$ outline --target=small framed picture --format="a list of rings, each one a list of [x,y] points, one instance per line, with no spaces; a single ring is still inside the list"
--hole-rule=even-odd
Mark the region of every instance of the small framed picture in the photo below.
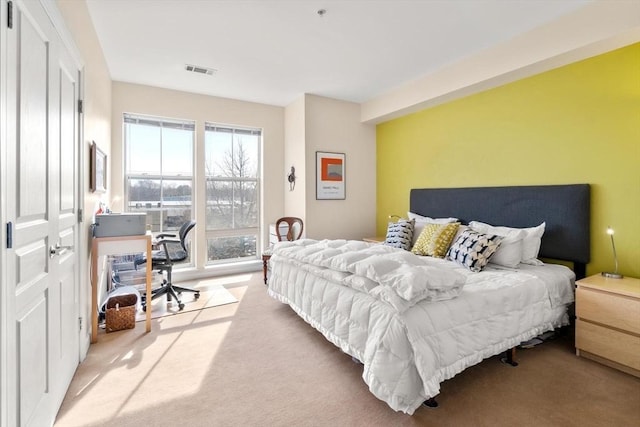
[[[339,153],[323,152],[317,151],[316,154],[316,200],[343,200],[346,198],[345,189],[345,153]]]
[[[105,192],[107,188],[107,157],[104,152],[99,149],[94,140],[91,145],[90,154],[90,188],[92,192]]]

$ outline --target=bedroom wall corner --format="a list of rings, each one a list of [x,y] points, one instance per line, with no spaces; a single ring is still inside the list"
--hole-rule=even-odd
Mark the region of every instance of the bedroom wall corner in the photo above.
[[[410,188],[459,187],[591,183],[591,261],[587,269],[587,275],[613,269],[612,247],[605,230],[609,224],[616,230],[615,241],[621,273],[640,278],[640,166],[640,42],[616,50],[483,92],[377,125],[377,231],[382,234],[386,226],[387,215],[392,212],[402,214],[408,209]],[[411,153],[398,162],[398,152]]]
[[[113,82],[112,132],[113,136],[112,159],[112,193],[114,209],[121,210],[124,190],[123,149],[123,128],[122,117],[125,112],[172,118],[192,120],[196,122],[196,140],[195,153],[197,158],[204,158],[204,122],[261,128],[263,133],[262,162],[262,190],[264,202],[261,215],[266,222],[261,235],[262,242],[268,241],[268,221],[277,218],[281,215],[284,204],[283,178],[284,164],[284,108],[282,107],[172,90],[143,85],[120,82]],[[199,239],[196,254],[196,267],[200,270],[204,269],[207,253],[204,227],[197,229]],[[195,193],[198,200],[205,200],[205,186],[197,184],[204,182],[205,176],[204,169],[200,167],[195,169]],[[204,224],[205,210],[205,203],[196,203],[195,220]],[[213,275],[225,273],[219,273],[213,268],[207,271]]]
[[[305,97],[301,96],[285,108],[285,129],[284,168],[282,172],[281,182],[284,187],[284,216],[294,216],[302,218],[306,222],[306,200],[307,194],[306,181],[305,142],[306,135],[305,130]],[[296,180],[295,185],[292,189],[287,179],[292,166],[295,167]],[[269,221],[272,223],[276,220],[270,217]]]
[[[361,123],[360,104],[306,94],[305,98],[306,190],[306,220],[305,227],[307,237],[318,239],[360,239],[375,233],[376,170],[375,129],[373,125]],[[316,200],[316,151],[345,153],[346,200]]]

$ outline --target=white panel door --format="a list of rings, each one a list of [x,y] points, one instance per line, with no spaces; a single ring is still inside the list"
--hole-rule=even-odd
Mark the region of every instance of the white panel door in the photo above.
[[[13,245],[6,252],[8,300],[2,308],[6,310],[7,362],[7,425],[26,426],[51,426],[79,360],[77,247],[78,149],[78,116],[76,106],[78,97],[77,68],[73,66],[53,25],[39,1],[13,1],[12,28],[7,30],[7,213],[7,221],[13,224]]]
[[[54,405],[56,410],[60,405],[79,362],[79,312],[78,265],[79,255],[76,250],[79,246],[78,215],[79,174],[78,169],[78,132],[79,128],[77,108],[79,96],[78,71],[70,57],[65,50],[59,48],[56,60],[52,63],[53,87],[56,93],[54,97],[55,105],[50,106],[51,127],[50,152],[54,153],[48,161],[56,166],[50,167],[49,176],[53,171],[57,176],[57,180],[50,178],[55,187],[54,202],[49,205],[57,223],[57,234],[55,242],[50,250],[50,263],[57,263],[57,274],[50,285],[58,288],[52,293],[59,297],[56,301],[54,325],[52,334],[57,340],[52,343],[52,355],[57,370],[53,393],[56,399]]]

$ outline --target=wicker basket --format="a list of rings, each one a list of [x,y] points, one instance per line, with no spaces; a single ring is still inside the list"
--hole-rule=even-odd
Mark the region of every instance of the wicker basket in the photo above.
[[[109,298],[106,308],[106,324],[105,328],[107,333],[127,329],[131,329],[135,327],[135,320],[137,299],[137,295],[133,294],[129,294],[125,295],[121,295]]]

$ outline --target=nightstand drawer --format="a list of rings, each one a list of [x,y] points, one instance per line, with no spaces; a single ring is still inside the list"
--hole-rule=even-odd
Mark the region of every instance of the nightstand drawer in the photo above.
[[[622,295],[617,295],[579,287],[576,293],[576,311],[577,315],[580,319],[584,319],[640,335],[640,300]]]
[[[576,348],[592,353],[613,361],[630,367],[636,370],[640,370],[640,337],[634,335],[630,335],[577,319],[576,324]]]

